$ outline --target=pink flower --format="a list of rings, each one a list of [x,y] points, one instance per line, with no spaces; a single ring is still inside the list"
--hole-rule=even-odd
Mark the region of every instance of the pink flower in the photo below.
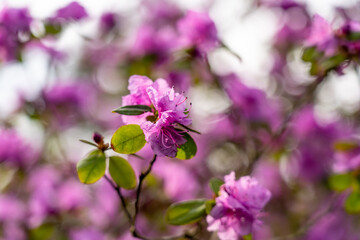
[[[134,40],[134,44],[131,48],[131,54],[136,57],[140,57],[146,55],[151,56],[155,58],[156,62],[161,63],[169,59],[170,52],[177,47],[177,36],[174,30],[170,28],[165,28],[157,29],[153,26],[148,24],[149,25],[144,25],[139,28],[136,34],[136,39]]]
[[[271,195],[270,191],[261,186],[256,179],[248,176],[241,177],[239,180],[235,181],[235,173],[231,172],[229,175],[225,176],[225,184],[221,186],[219,197],[216,198],[216,205],[207,217],[208,227],[208,231],[218,231],[218,235],[221,240],[232,240],[251,233],[254,227],[258,226],[261,222],[258,218],[262,209],[270,199]]]
[[[304,45],[311,46],[316,46],[319,50],[324,51],[327,56],[334,54],[336,46],[336,42],[334,34],[332,27],[325,19],[320,16],[316,14],[313,19],[313,21],[310,34],[306,40]]]
[[[224,88],[228,96],[233,103],[232,107],[236,113],[247,121],[253,123],[257,123],[264,124],[268,125],[271,129],[277,129],[281,122],[280,113],[280,107],[277,101],[272,100],[267,97],[265,92],[259,89],[253,88],[248,87],[240,81],[236,75],[230,74],[222,78]]]
[[[0,164],[4,162],[6,164],[13,166],[19,167],[23,167],[31,165],[37,161],[39,156],[39,152],[33,148],[33,146],[20,136],[15,130],[11,129],[0,129]]]
[[[345,139],[345,141],[349,142],[349,143],[354,145],[348,149],[336,150],[334,154],[334,161],[332,167],[334,172],[339,173],[344,173],[350,171],[356,170],[360,168],[360,147],[359,140],[355,138],[351,138],[349,139]]]
[[[313,45],[323,44],[325,42],[329,40],[333,37],[333,31],[331,26],[325,19],[320,16],[316,14],[313,19],[313,22],[311,32],[309,36],[306,40],[306,44],[310,46]]]
[[[207,52],[212,49],[218,45],[217,29],[214,23],[207,13],[198,12],[192,11],[188,11],[185,17],[179,20],[177,26],[180,34],[183,39],[184,45],[196,46],[199,50],[203,52]]]
[[[78,3],[79,2],[74,1],[65,6],[65,7],[58,9],[54,16],[48,19],[50,21],[49,22],[57,24],[66,23],[73,21],[78,21],[84,18],[88,17],[88,15],[84,7]]]
[[[175,93],[174,89],[169,87],[167,83],[164,79],[159,79],[154,82],[145,76],[133,75],[129,80],[129,86],[130,94],[123,97],[123,106],[130,105],[145,105],[150,106],[153,110],[153,112],[149,112],[136,116],[123,116],[124,123],[129,124],[139,124],[143,130],[147,141],[150,142],[153,151],[160,156],[164,156],[175,157],[177,152],[177,147],[186,142],[186,141],[178,131],[174,127],[177,123],[185,125],[191,124],[191,121],[188,117],[188,110],[186,104],[186,97],[179,93]]]

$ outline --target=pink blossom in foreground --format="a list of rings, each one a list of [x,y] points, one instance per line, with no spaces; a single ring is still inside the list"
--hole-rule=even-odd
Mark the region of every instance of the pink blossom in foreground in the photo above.
[[[258,218],[262,209],[272,197],[270,191],[260,185],[256,179],[248,176],[241,177],[239,180],[235,180],[235,173],[231,172],[229,175],[225,176],[225,184],[220,187],[220,195],[216,199],[216,205],[207,217],[208,227],[208,231],[217,231],[218,235],[221,240],[232,240],[237,239],[240,237],[251,233],[254,227],[258,226],[261,222]]]
[[[139,124],[143,130],[147,141],[150,142],[153,151],[160,156],[164,156],[175,157],[178,146],[186,142],[182,135],[174,128],[175,124],[178,123],[185,125],[189,125],[191,121],[188,117],[186,102],[186,97],[179,93],[175,93],[174,89],[169,87],[167,83],[164,79],[159,79],[153,82],[147,77],[134,75],[129,80],[129,86],[130,94],[123,97],[123,106],[130,105],[146,105],[153,108],[153,112],[149,113],[145,113],[137,116],[123,116],[124,123],[131,124]]]

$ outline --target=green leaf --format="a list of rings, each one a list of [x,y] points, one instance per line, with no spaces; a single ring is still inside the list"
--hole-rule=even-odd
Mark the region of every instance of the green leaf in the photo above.
[[[136,187],[136,176],[134,171],[132,167],[129,163],[128,161],[123,158],[117,156],[113,156],[109,158],[109,171],[112,178],[118,186],[127,189],[132,189]]]
[[[59,34],[62,30],[62,28],[60,24],[53,24],[45,23],[44,26],[46,34],[53,35],[55,35]]]
[[[351,41],[355,41],[360,39],[360,32],[351,32],[347,37],[347,39]]]
[[[97,145],[89,141],[82,139],[80,139],[78,140],[86,144],[96,147],[99,147]]]
[[[195,142],[189,134],[185,133],[184,132],[183,137],[187,140],[183,145],[179,146],[178,151],[176,157],[177,158],[182,160],[186,160],[191,158],[194,157],[197,151],[197,147]]]
[[[217,197],[219,194],[220,186],[224,184],[224,181],[220,179],[216,178],[212,178],[209,182],[209,185],[211,189],[216,195]]]
[[[352,213],[359,213],[360,211],[360,193],[358,192],[352,192],[347,198],[345,202],[345,208],[347,212]]]
[[[140,115],[146,112],[152,112],[152,110],[149,106],[143,105],[129,105],[127,106],[123,106],[116,109],[111,112],[113,112],[118,113],[124,115]]]
[[[349,141],[338,141],[334,143],[334,148],[335,150],[345,152],[350,151],[356,149],[359,145],[359,144],[353,141],[347,140]]]
[[[88,157],[78,162],[77,167],[78,176],[81,182],[87,184],[91,184],[97,182],[100,178],[104,176],[105,172],[106,164],[106,159],[105,155],[102,151],[98,150],[94,150],[96,151],[91,152]]]
[[[312,62],[311,66],[310,71],[309,70],[310,75],[315,76],[320,75],[324,75],[324,71],[317,62]]]
[[[179,123],[178,122],[179,125],[189,131],[199,134],[201,134],[201,133],[184,125]]]
[[[31,230],[29,235],[29,239],[32,240],[44,240],[51,239],[52,236],[54,232],[54,228],[55,229],[53,225],[49,223],[45,223],[36,228],[32,229]]]
[[[198,221],[203,217],[206,215],[206,208],[205,204],[206,200],[204,199],[197,199],[199,200],[195,200],[185,201],[181,202],[172,204],[168,209],[166,215],[166,219],[169,224],[176,225],[183,225],[193,223]]]
[[[133,154],[137,152],[142,148],[143,148],[146,142],[145,140],[145,136],[142,130],[139,125],[131,124],[127,125],[125,125],[121,127],[116,131],[112,137],[111,142],[111,146],[114,151],[119,153],[126,154]]]
[[[339,174],[330,176],[329,181],[330,188],[337,191],[343,191],[350,187],[352,183],[353,179],[351,175],[352,174],[345,173],[347,174]]]
[[[216,204],[215,200],[209,200],[205,202],[206,212],[207,214],[211,214],[210,213],[212,209]]]
[[[251,234],[249,234],[242,237],[244,238],[242,239],[247,240],[252,240],[253,239]]]
[[[311,62],[315,61],[319,58],[320,58],[322,54],[318,51],[317,51],[316,47],[307,47],[309,48],[305,48],[302,56],[302,60],[306,62]]]
[[[322,69],[326,69],[324,70],[328,71],[335,68],[335,67],[339,66],[342,62],[346,60],[346,57],[344,55],[340,54],[333,56],[325,60],[320,64]]]

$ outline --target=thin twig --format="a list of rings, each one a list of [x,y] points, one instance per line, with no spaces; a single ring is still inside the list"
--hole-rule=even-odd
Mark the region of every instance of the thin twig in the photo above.
[[[321,212],[318,215],[311,218],[301,227],[295,232],[291,234],[271,238],[270,240],[294,240],[299,239],[299,237],[305,234],[313,225],[327,214],[332,210],[334,209],[334,200],[335,202],[337,198],[336,195],[333,195],[330,200],[330,202],[328,206]]]
[[[122,207],[127,217],[129,222],[131,223],[132,219],[132,217],[127,207],[127,205],[125,199],[122,194],[121,191],[120,187],[116,186],[111,180],[110,178],[105,175],[104,176],[104,177],[109,183],[112,187],[117,193],[121,201]]]
[[[241,56],[235,52],[235,51],[230,48],[222,41],[220,43],[221,47],[223,47],[225,49],[234,56],[241,62],[243,61]]]
[[[292,108],[292,110],[286,117],[279,128],[271,137],[270,144],[266,145],[261,149],[255,155],[247,169],[248,173],[251,173],[256,162],[262,157],[272,151],[272,143],[278,139],[282,137],[282,136],[286,131],[289,126],[289,124],[291,121],[295,111],[302,107],[309,102],[313,100],[313,97],[319,85],[322,81],[324,77],[317,77],[314,82],[308,86],[308,90],[307,95],[303,97],[298,99],[294,104]]]
[[[130,231],[134,237],[136,237],[143,240],[166,240],[189,239],[196,240],[195,235],[197,235],[201,229],[200,230],[198,225],[193,234],[186,232],[179,235],[173,236],[167,236],[150,238],[142,235],[138,232],[135,226],[136,219],[139,212],[140,197],[142,185],[145,179],[150,173],[155,162],[157,158],[157,155],[154,155],[154,156],[145,172],[141,173],[139,177],[139,182],[138,187],[136,193],[135,208],[135,212],[133,218],[127,208],[126,202],[121,192],[121,188],[120,188],[114,184],[108,176],[104,175],[104,178],[109,182],[112,187],[117,193],[121,201],[122,205],[123,208],[125,212],[129,222],[131,225]]]
[[[155,162],[157,158],[157,156],[155,153],[154,156],[149,165],[146,171],[140,174],[139,178],[139,182],[138,187],[136,192],[135,209],[135,213],[133,219],[133,226],[135,225],[135,221],[138,213],[139,211],[140,195],[143,182],[147,175],[151,172],[153,165]]]

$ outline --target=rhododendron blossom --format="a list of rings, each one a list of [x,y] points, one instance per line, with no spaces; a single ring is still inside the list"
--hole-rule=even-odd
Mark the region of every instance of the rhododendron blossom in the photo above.
[[[271,195],[270,191],[260,185],[256,179],[248,176],[241,177],[239,180],[235,180],[235,173],[231,172],[229,175],[225,176],[225,184],[221,186],[219,195],[216,199],[216,206],[212,209],[211,213],[207,216],[208,228],[209,231],[218,231],[218,235],[221,240],[232,240],[237,239],[240,237],[251,233],[254,227],[259,226],[261,222],[258,218],[262,209],[270,199]]]
[[[186,141],[178,130],[175,129],[176,124],[188,125],[191,124],[191,119],[188,118],[188,110],[186,103],[186,97],[179,93],[175,93],[174,89],[169,87],[167,83],[164,79],[158,79],[154,82],[150,79],[144,76],[133,75],[129,80],[129,88],[130,94],[123,97],[123,106],[132,105],[146,105],[151,107],[153,111],[136,116],[123,116],[124,123],[129,124],[139,124],[143,130],[145,135],[145,139],[150,143],[153,150],[158,156],[164,156],[175,157],[178,146],[186,142]]]

